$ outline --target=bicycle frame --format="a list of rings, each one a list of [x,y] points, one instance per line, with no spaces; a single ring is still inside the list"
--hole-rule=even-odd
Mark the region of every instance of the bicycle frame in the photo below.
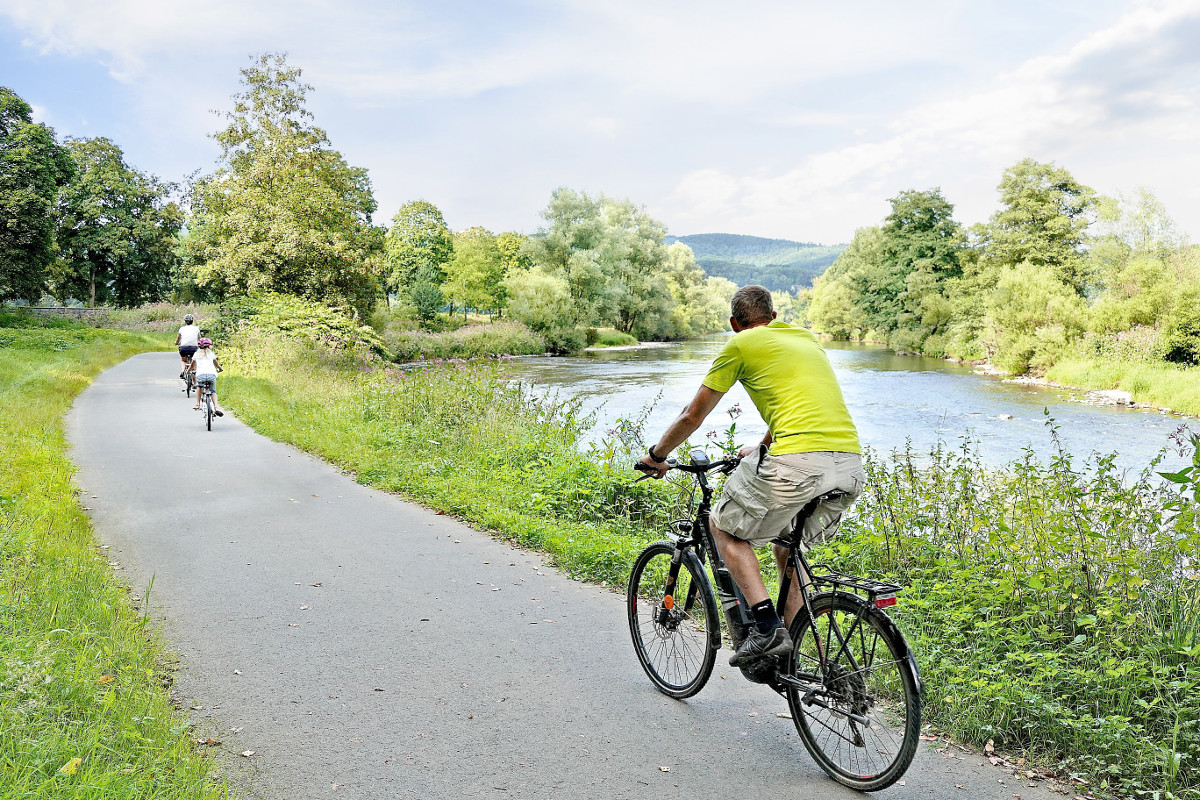
[[[857,617],[850,630],[843,632],[834,627],[836,649],[830,654],[828,641],[824,643],[812,612],[812,598],[818,585],[827,584],[836,592],[845,591],[861,599],[859,592],[867,593],[870,604],[881,609],[895,604],[895,594],[901,586],[859,578],[832,571],[822,575],[815,575],[804,554],[801,544],[801,535],[805,524],[826,496],[812,498],[797,515],[791,535],[774,540],[773,544],[788,547],[787,567],[781,576],[776,606],[781,612],[787,610],[786,602],[794,580],[800,595],[801,607],[795,612],[807,614],[822,671],[844,655],[854,661],[846,646],[863,619]],[[736,650],[755,623],[743,594],[721,558],[710,524],[712,498],[715,490],[708,480],[708,471],[719,471],[721,462],[702,462],[691,465],[675,464],[676,468],[694,475],[701,490],[701,498],[693,520],[679,520],[675,524],[683,536],[676,540],[676,552],[668,575],[667,594],[672,595],[685,549],[694,548],[702,565],[710,558],[716,593]],[[781,684],[791,684],[804,690],[813,703],[825,704],[811,695],[820,691],[824,676],[812,674],[789,674],[785,671],[776,676]],[[691,611],[699,588],[694,583],[685,602],[685,611]]]

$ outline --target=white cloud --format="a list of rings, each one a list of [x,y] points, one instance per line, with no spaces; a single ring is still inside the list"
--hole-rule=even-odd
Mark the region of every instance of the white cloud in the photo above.
[[[1187,40],[1189,31],[1200,30],[1200,1],[1140,5],[1103,30],[1092,33],[1060,55],[1035,57],[974,90],[917,105],[872,131],[878,137],[807,155],[798,166],[774,177],[722,175],[721,207],[736,207],[746,224],[775,231],[805,218],[846,239],[856,226],[877,223],[886,209],[883,198],[911,185],[917,175],[934,176],[931,184],[957,184],[953,177],[965,173],[993,175],[989,184],[972,186],[966,202],[969,222],[984,217],[995,203],[992,190],[1003,169],[1026,155],[1066,164],[1082,179],[1105,183],[1126,178],[1129,171],[1113,164],[1128,157],[1132,146],[1137,163],[1148,170],[1164,162],[1152,141],[1169,140],[1177,157],[1196,165],[1196,145],[1200,143],[1200,119],[1193,78],[1200,63],[1200,42]],[[703,198],[696,200],[696,186],[689,175],[666,204],[669,214],[692,222],[698,228],[711,228]],[[1086,177],[1070,162],[1075,154],[1088,161]],[[1096,158],[1095,151],[1108,147],[1113,156]]]

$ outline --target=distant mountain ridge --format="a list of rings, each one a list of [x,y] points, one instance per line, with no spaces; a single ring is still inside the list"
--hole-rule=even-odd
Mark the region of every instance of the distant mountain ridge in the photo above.
[[[724,277],[739,285],[760,284],[774,291],[793,291],[798,288],[811,286],[813,279],[823,273],[846,248],[846,244],[828,245],[734,234],[708,233],[682,236],[667,236],[664,240],[667,245],[680,241],[692,248],[697,261],[710,276]]]

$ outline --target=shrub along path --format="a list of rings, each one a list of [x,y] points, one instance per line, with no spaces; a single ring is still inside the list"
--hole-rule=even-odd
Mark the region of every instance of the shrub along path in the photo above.
[[[136,589],[147,591],[150,614],[164,623],[167,641],[183,657],[174,692],[197,723],[197,737],[221,740],[233,788],[243,796],[272,798],[347,797],[514,797],[629,798],[656,795],[714,797],[733,788],[760,797],[857,798],[821,774],[799,743],[781,699],[720,665],[703,693],[683,703],[654,692],[632,656],[620,595],[563,577],[533,553],[517,550],[454,520],[362,486],[323,462],[258,435],[228,415],[208,433],[179,390],[173,353],[139,355],[105,373],[80,397],[68,420],[73,453],[97,532]],[[1046,798],[1058,796],[982,765],[979,756],[950,757],[924,746],[903,785],[877,795],[886,798]]]

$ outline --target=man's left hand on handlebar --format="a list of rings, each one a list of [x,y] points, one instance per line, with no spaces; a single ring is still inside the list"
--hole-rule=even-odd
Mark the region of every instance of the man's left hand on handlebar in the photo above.
[[[663,478],[669,470],[669,465],[665,459],[668,456],[662,456],[664,461],[656,461],[654,457],[648,453],[640,459],[638,463],[646,466],[642,470],[650,477],[657,479]]]

